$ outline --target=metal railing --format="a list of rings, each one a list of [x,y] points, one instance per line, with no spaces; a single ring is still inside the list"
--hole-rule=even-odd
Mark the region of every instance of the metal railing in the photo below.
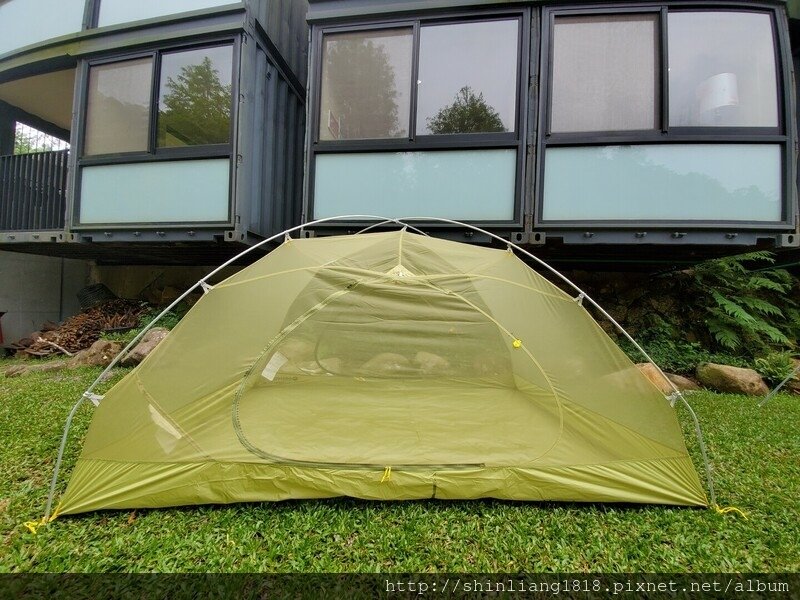
[[[0,231],[30,231],[63,229],[65,220],[67,165],[69,150],[59,150],[4,156],[0,156]]]

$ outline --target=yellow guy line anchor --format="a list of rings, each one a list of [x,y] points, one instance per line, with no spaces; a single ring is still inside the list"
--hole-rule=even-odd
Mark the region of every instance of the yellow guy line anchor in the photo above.
[[[748,518],[744,511],[732,506],[730,506],[723,508],[716,504],[712,506],[717,514],[724,515],[730,513],[737,513],[742,516],[746,521]]]
[[[383,475],[380,481],[380,483],[384,483],[390,480],[391,478],[391,466],[386,466]]]
[[[55,520],[58,516],[60,509],[60,505],[56,507],[56,508],[52,515],[48,518],[44,517],[39,521],[28,521],[23,523],[24,527],[26,527],[31,533],[35,535],[39,528]]]

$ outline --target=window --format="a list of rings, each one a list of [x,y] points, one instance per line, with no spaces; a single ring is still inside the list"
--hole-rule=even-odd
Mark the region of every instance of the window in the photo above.
[[[409,120],[412,44],[412,29],[406,28],[361,32],[334,34],[325,37],[322,61],[322,77],[320,139],[325,140],[385,138],[407,137]]]
[[[446,216],[482,222],[513,222],[520,218],[519,185],[524,141],[519,132],[520,111],[518,102],[525,23],[520,13],[510,11],[478,20],[465,18],[407,21],[350,30],[336,26],[319,32],[319,94],[315,111],[314,143],[311,149],[312,188],[310,213],[315,217],[344,213],[401,216],[411,213]]]
[[[659,80],[659,57],[657,39],[658,18],[656,14],[561,17],[555,19],[553,38],[552,116],[551,132],[638,130],[658,128],[659,101],[657,85]]]
[[[179,13],[206,9],[230,4],[232,0],[171,0],[167,1],[161,0],[100,0],[97,27],[121,24],[139,20],[158,18]]]
[[[231,46],[167,53],[162,56],[160,73],[157,147],[168,147],[219,144],[226,144],[230,142],[231,91],[232,71]]]
[[[232,45],[154,53],[143,58],[90,65],[85,134],[83,156],[94,156],[127,153],[152,153],[189,146],[230,145],[232,90]],[[154,68],[160,72],[158,83],[158,104],[155,110],[151,107]],[[151,147],[151,132],[155,129],[155,147]]]
[[[501,132],[514,131],[516,118],[516,97],[518,26],[517,21],[502,21],[426,26],[421,28],[416,129],[418,135],[464,133]]]
[[[763,13],[725,12],[676,12],[669,15],[669,79],[670,125],[677,127],[700,126],[727,127],[778,127],[778,103],[774,41],[770,15]]]
[[[131,59],[90,64],[86,108],[86,122],[77,178],[78,199],[74,226],[151,224],[230,223],[230,180],[232,146],[231,117],[233,102],[233,43],[219,43],[211,46],[159,50]]]
[[[549,24],[550,48],[543,58],[543,81],[551,80],[550,90],[544,85],[540,153],[538,225],[590,221],[640,226],[641,222],[756,222],[777,224],[786,218],[784,181],[788,153],[786,132],[782,129],[773,11],[700,10],[656,5],[632,10],[545,9],[545,22]]]
[[[153,61],[152,57],[93,66],[90,70],[86,128],[84,151],[85,155],[95,155],[128,152],[147,151],[151,95],[151,88]]]

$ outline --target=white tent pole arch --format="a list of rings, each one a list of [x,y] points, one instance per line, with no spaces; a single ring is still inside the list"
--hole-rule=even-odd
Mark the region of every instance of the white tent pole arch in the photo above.
[[[327,217],[314,220],[284,230],[249,247],[220,265],[195,283],[165,308],[132,339],[92,383],[73,406],[66,420],[50,485],[43,523],[51,521],[52,510],[60,469],[72,421],[78,409],[84,400],[96,401],[100,398],[92,392],[102,380],[128,354],[148,331],[183,300],[199,287],[205,291],[208,287],[208,280],[225,268],[256,249],[275,240],[307,227],[328,222],[348,220],[353,221],[376,221],[358,233],[385,225],[394,224],[406,227],[426,235],[415,227],[409,225],[408,221],[444,223],[466,228],[483,234],[506,245],[534,261],[558,277],[578,293],[578,299],[587,301],[617,328],[658,372],[674,391],[671,403],[674,407],[675,398],[679,398],[691,415],[704,464],[711,505],[716,506],[716,500],[711,468],[698,418],[686,398],[649,355],[618,322],[576,284],[544,261],[509,240],[478,227],[455,220],[437,217],[410,217],[394,218],[372,215],[360,215],[356,214]]]

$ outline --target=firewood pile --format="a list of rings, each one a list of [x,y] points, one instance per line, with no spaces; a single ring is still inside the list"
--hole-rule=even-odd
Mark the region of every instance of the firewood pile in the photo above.
[[[40,331],[35,332],[28,337],[18,341],[11,346],[19,353],[30,356],[41,357],[57,354],[70,355],[89,347],[100,338],[102,332],[111,330],[137,327],[142,314],[149,306],[145,303],[122,299],[113,299],[83,311],[76,315],[67,319],[60,326],[50,322],[44,323]]]

